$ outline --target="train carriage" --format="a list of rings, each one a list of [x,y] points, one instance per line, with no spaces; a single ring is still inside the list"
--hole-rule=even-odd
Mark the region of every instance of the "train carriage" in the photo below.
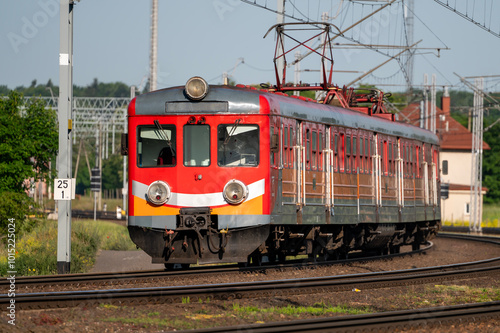
[[[242,86],[210,86],[200,77],[189,79],[186,86],[165,89],[138,96],[131,103],[128,110],[129,202],[128,228],[133,241],[152,257],[153,262],[167,265],[222,262],[259,262],[264,255],[272,261],[283,260],[286,255],[308,254],[312,259],[345,256],[352,250],[374,250],[382,252],[398,252],[401,245],[412,245],[417,248],[437,232],[440,220],[438,138],[430,132],[407,124],[395,122],[393,115],[374,111],[382,106],[378,102],[367,108],[345,105],[345,91],[331,87],[322,103],[301,97],[292,97],[278,91]]]

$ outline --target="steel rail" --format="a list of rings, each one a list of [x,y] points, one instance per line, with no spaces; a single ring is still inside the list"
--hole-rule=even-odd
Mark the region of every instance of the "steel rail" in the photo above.
[[[103,303],[121,304],[136,303],[180,303],[184,299],[188,298],[192,301],[203,299],[229,300],[245,298],[268,297],[303,294],[345,291],[355,289],[370,289],[441,282],[447,280],[454,280],[494,274],[500,272],[500,257],[471,263],[425,268],[381,272],[283,280],[257,281],[238,283],[210,284],[187,286],[158,287],[100,290],[27,293],[16,295],[16,307],[23,309],[62,307],[86,305],[97,305]],[[0,305],[5,306],[11,301],[7,294],[2,294],[0,298]],[[466,267],[475,264],[479,267]]]
[[[487,320],[500,317],[500,301],[460,305],[388,312],[360,315],[353,315],[337,317],[330,317],[307,320],[301,320],[232,326],[192,330],[188,331],[194,333],[249,332],[257,333],[266,332],[336,332],[387,331],[397,329],[401,329],[405,330],[413,328],[427,329],[441,327],[450,322],[474,322],[482,320]],[[187,331],[176,331],[182,333]]]

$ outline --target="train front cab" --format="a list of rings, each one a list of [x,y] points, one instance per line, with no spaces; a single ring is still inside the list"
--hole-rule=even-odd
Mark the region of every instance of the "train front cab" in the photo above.
[[[138,246],[151,256],[154,263],[183,264],[225,262],[246,262],[248,256],[265,241],[269,233],[269,192],[265,189],[269,181],[269,149],[270,141],[268,117],[257,114],[219,115],[221,114],[151,115],[129,116],[129,213],[129,232],[132,239]]]

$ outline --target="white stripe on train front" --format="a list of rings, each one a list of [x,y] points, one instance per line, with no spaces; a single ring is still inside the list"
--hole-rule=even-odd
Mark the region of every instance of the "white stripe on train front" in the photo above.
[[[222,190],[221,192],[201,194],[195,194],[179,193],[172,191],[171,197],[166,204],[167,205],[186,207],[194,207],[217,206],[227,205],[227,202],[224,200]],[[265,193],[265,179],[262,179],[248,185],[248,200],[261,196]],[[147,200],[147,190],[149,185],[143,184],[137,181],[132,181],[132,195],[139,197],[139,198]]]

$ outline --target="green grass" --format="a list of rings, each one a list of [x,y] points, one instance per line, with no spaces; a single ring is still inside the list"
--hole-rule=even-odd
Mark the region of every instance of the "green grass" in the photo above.
[[[500,228],[500,206],[496,204],[483,204],[483,210],[481,226],[483,228]],[[447,221],[442,221],[443,226],[467,227],[469,227],[469,221],[453,221],[455,222]]]
[[[426,293],[415,293],[410,295],[406,295],[403,297],[411,298],[417,305],[426,306],[430,304],[445,305],[459,304],[483,302],[498,301],[500,300],[500,288],[486,288],[461,285],[434,285],[432,286],[426,286]],[[434,301],[430,302],[427,298],[428,292],[438,296]]]
[[[71,202],[73,210],[94,210],[94,198],[92,194],[92,196],[86,195],[88,196],[82,196],[78,197]],[[107,204],[107,211],[116,211],[116,207],[118,206],[123,208],[123,199],[101,199],[102,204],[103,208],[105,203]],[[44,199],[44,209],[54,210],[55,202],[54,200],[50,200]]]
[[[132,250],[137,248],[130,239],[126,227],[107,221],[79,220],[72,220],[71,249],[71,273],[79,273],[86,272],[92,268],[95,262],[97,251],[101,249],[110,250]],[[57,221],[47,220],[38,220],[31,230],[16,235],[15,254],[15,270],[18,276],[39,275],[48,275],[57,274]],[[0,275],[5,276],[9,270],[7,254],[8,248],[4,243],[0,249]]]
[[[485,227],[489,227],[500,228],[500,205],[496,204],[484,204],[483,207],[482,226]]]
[[[242,315],[269,314],[276,314],[280,315],[293,316],[297,317],[304,314],[308,314],[316,316],[322,316],[333,313],[350,314],[364,314],[374,312],[367,308],[360,309],[343,306],[333,306],[322,303],[318,303],[313,306],[304,307],[302,306],[293,306],[289,305],[285,307],[276,307],[264,308],[253,306],[241,306],[237,303],[233,303],[233,312]]]

